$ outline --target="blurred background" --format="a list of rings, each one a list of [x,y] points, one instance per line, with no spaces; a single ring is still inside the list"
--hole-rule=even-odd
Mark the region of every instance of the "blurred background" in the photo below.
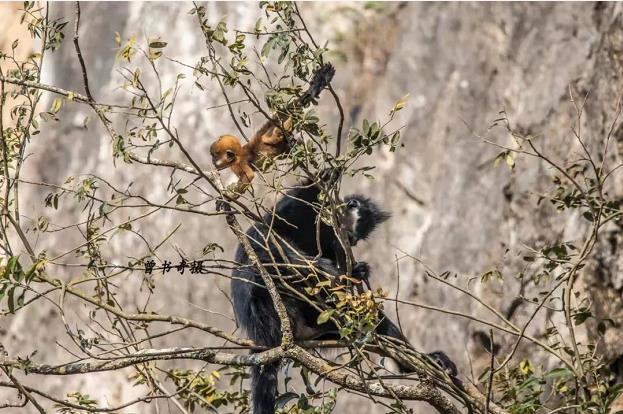
[[[557,212],[547,203],[536,204],[540,193],[549,190],[554,172],[536,159],[517,157],[514,170],[493,162],[500,150],[484,142],[482,137],[511,146],[511,137],[488,127],[505,111],[514,129],[538,137],[541,149],[558,162],[579,156],[579,147],[571,132],[576,115],[569,93],[581,100],[590,91],[581,125],[589,150],[598,151],[615,116],[616,105],[623,89],[623,9],[620,3],[300,3],[301,11],[319,44],[328,43],[337,72],[333,83],[347,114],[347,126],[360,125],[363,119],[384,119],[397,100],[409,93],[408,105],[398,115],[404,147],[394,153],[378,151],[371,155],[375,178],[345,181],[343,193],[359,192],[372,197],[394,216],[369,240],[356,247],[355,256],[372,264],[372,285],[385,288],[393,296],[486,319],[490,317],[478,303],[443,284],[425,277],[425,268],[404,255],[416,256],[437,272],[452,271],[451,282],[467,288],[504,313],[519,295],[530,299],[540,288],[521,283],[515,276],[526,267],[521,255],[528,246],[578,238],[587,227],[579,217]],[[204,54],[205,45],[190,3],[93,3],[82,4],[81,45],[90,77],[90,87],[98,102],[120,102],[122,80],[117,71],[115,31],[124,39],[159,36],[168,42],[167,55],[192,65]],[[60,120],[32,139],[24,179],[61,185],[67,177],[91,172],[121,186],[133,183],[132,189],[155,200],[166,199],[169,172],[135,164],[113,163],[110,138],[94,118],[84,129],[84,118],[93,113],[82,104],[64,106]],[[443,350],[457,363],[463,375],[477,377],[490,362],[481,339],[489,335],[486,327],[464,318],[423,309],[406,308],[400,315],[401,325],[415,346],[424,351]],[[207,322],[230,331],[234,329],[231,307],[223,293],[229,290],[229,280],[223,277],[171,273],[156,276],[151,308]],[[189,77],[181,90],[173,123],[201,165],[209,166],[209,146],[217,136],[236,130],[225,106],[218,85],[200,92]],[[69,358],[63,349],[65,329],[55,309],[42,302],[1,321],[0,341],[11,355],[26,355],[38,349],[37,360],[53,363]],[[621,323],[623,314],[623,229],[613,224],[598,242],[594,261],[582,271],[576,287],[593,299],[594,311]],[[236,240],[223,219],[162,212],[143,221],[138,231],[152,241],[182,224],[181,228],[168,242],[160,258],[177,261],[176,247],[191,255],[215,239],[226,249],[222,257],[233,258]],[[59,395],[77,389],[113,406],[140,395],[125,370],[85,376],[39,378],[43,389]],[[69,20],[65,44],[44,62],[42,82],[70,90],[83,91],[79,65],[71,42],[74,3],[51,3],[51,15]],[[49,190],[27,185],[20,197],[22,212],[34,219],[43,214],[56,224],[77,223],[82,211],[68,203],[55,212],[42,206]],[[229,28],[252,31],[260,11],[257,3],[207,3],[208,16],[216,22],[224,16]],[[4,50],[18,37],[22,51],[31,39],[19,23],[21,3],[0,3],[0,47]],[[611,363],[621,365],[623,334],[621,326],[609,328],[597,348]],[[186,330],[153,346],[198,346],[221,343],[203,333]],[[37,248],[56,252],[80,243],[79,233],[62,232],[34,241]],[[346,393],[339,398],[336,413],[381,413],[385,409]],[[136,239],[118,236],[107,245],[108,260],[123,262],[137,250]],[[128,308],[144,294],[141,275],[131,274],[121,283],[122,301]],[[330,97],[323,96],[316,111],[334,133],[339,117]],[[623,162],[623,130],[615,129],[608,162],[615,166]],[[191,73],[169,61],[159,62],[163,83],[171,82],[179,72]],[[555,313],[542,311],[527,333],[540,337]],[[516,358],[529,353],[533,360],[547,365],[549,360],[532,346],[523,343]],[[525,321],[533,306],[521,301],[511,318],[518,323]],[[86,319],[84,305],[67,303],[74,324]],[[623,178],[611,180],[610,196],[623,198]],[[481,274],[499,270],[505,280],[480,283]],[[503,353],[510,349],[515,338],[495,334]],[[588,323],[579,330],[580,338],[593,338],[595,326]],[[57,268],[57,276],[71,275],[71,268]],[[182,160],[175,151],[168,158]],[[128,412],[148,412],[136,407]],[[393,305],[387,309],[395,320]],[[41,105],[50,106],[48,95]]]

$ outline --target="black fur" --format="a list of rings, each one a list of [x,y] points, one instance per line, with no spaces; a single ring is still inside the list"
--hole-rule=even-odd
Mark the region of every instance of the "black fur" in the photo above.
[[[316,70],[310,83],[310,86],[306,92],[301,96],[300,101],[301,106],[306,106],[311,103],[313,104],[317,104],[317,100],[322,90],[329,85],[335,73],[335,69],[332,64],[326,63]]]
[[[345,198],[346,211],[345,212],[345,226],[349,231],[349,238],[352,245],[355,245],[358,241],[367,239],[371,233],[375,230],[377,226],[391,217],[391,214],[380,209],[373,201],[366,197],[361,195],[350,195]],[[358,217],[357,223],[351,223],[349,215],[355,213]],[[352,225],[354,224],[354,229]]]
[[[458,373],[457,368],[455,364],[444,352],[440,351],[435,351],[426,355],[432,360],[443,370],[451,377],[456,377]]]
[[[320,192],[319,187],[310,183],[292,190],[276,204],[274,215],[269,214],[264,217],[264,223],[258,223],[247,231],[247,235],[257,256],[271,275],[279,275],[296,284],[303,283],[303,287],[310,285],[301,276],[310,276],[313,270],[301,268],[297,271],[278,264],[303,263],[303,258],[316,258],[315,267],[334,276],[344,274],[337,266],[343,253],[332,228],[321,222],[319,232],[319,241],[316,240],[318,214],[313,205],[318,205],[317,199]],[[235,259],[241,266],[234,270],[231,286],[235,314],[239,324],[256,343],[268,347],[275,347],[280,344],[281,336],[280,322],[272,301],[257,270],[249,265],[250,261],[243,248],[239,245]],[[340,338],[337,328],[331,321],[318,326],[317,319],[320,311],[291,294],[282,294],[282,300],[289,314],[295,340]],[[345,198],[344,222],[351,245],[368,237],[377,225],[390,217],[367,198],[356,195]],[[277,388],[278,362],[260,367],[254,367],[252,371],[253,414],[273,414]],[[393,337],[409,343],[394,323],[381,313],[377,333]],[[358,262],[353,269],[353,276],[366,280],[369,275],[369,266],[363,262]],[[267,240],[270,233],[274,236],[272,240]],[[408,367],[401,367],[401,371],[408,371]]]

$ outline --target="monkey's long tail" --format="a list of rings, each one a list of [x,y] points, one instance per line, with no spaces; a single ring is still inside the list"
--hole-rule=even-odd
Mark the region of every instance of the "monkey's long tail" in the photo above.
[[[305,107],[311,103],[316,104],[316,101],[323,89],[329,85],[335,73],[335,67],[330,63],[326,63],[321,66],[315,71],[307,91],[303,93],[299,100],[299,105]]]
[[[256,366],[252,367],[252,388],[253,414],[274,414],[275,408],[274,409],[277,391],[278,381],[279,361],[261,366]]]
[[[319,67],[314,73],[309,87],[298,99],[294,105],[304,108],[311,104],[317,104],[317,100],[321,92],[327,87],[328,87],[335,73],[335,67],[330,63],[326,63]],[[256,137],[261,137],[274,129],[276,125],[275,120],[268,120],[255,134]],[[287,131],[291,131],[292,127],[292,121],[290,117],[286,119],[282,119],[284,123],[284,129]]]

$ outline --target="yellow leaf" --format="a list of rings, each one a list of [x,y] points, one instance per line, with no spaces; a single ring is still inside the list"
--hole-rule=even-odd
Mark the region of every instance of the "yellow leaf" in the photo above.
[[[506,161],[509,168],[513,169],[515,165],[513,154],[509,151],[506,155]]]
[[[62,102],[61,98],[55,98],[52,104],[50,112],[56,113],[60,110],[62,106]]]
[[[334,312],[334,309],[326,309],[328,310],[324,310],[321,314],[318,315],[317,322],[319,325],[327,322],[331,317]]]
[[[395,113],[399,111],[405,107],[407,102],[409,98],[409,94],[406,94],[396,102],[393,108],[390,112],[390,116],[393,117]]]
[[[527,360],[520,361],[519,368],[523,375],[528,375],[533,372],[533,368],[531,362]]]

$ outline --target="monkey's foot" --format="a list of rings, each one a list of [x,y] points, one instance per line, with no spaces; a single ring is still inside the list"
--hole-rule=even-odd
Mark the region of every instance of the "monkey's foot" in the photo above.
[[[455,364],[444,352],[440,351],[435,351],[426,355],[437,365],[451,377],[456,377],[458,373],[457,368]]]
[[[229,206],[229,202],[225,200],[221,199],[217,200],[216,199],[215,207],[217,212],[225,211],[228,206]]]

